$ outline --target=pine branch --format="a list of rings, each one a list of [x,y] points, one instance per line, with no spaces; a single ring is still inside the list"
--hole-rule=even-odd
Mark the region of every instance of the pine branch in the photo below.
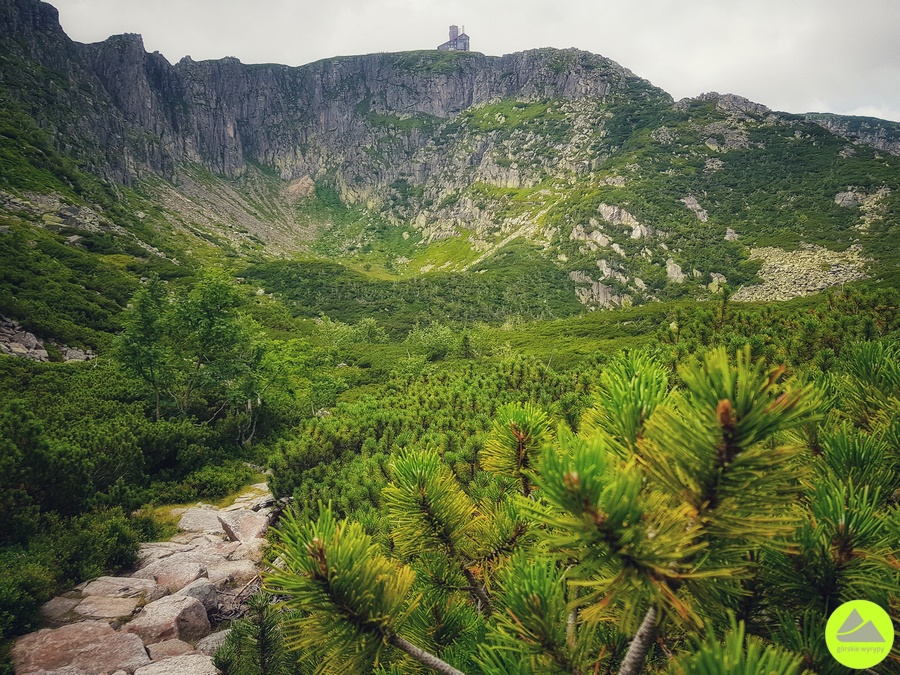
[[[395,647],[401,650],[420,663],[443,675],[466,675],[463,672],[458,670],[432,654],[417,647],[395,633],[389,639],[389,643]]]
[[[646,657],[658,634],[657,611],[655,607],[651,605],[648,610],[640,627],[631,642],[620,667],[618,675],[638,675],[642,670]]]
[[[489,617],[493,612],[493,606],[484,586],[478,582],[471,570],[462,565],[462,572],[469,584],[470,593],[473,595],[479,610],[485,617]]]

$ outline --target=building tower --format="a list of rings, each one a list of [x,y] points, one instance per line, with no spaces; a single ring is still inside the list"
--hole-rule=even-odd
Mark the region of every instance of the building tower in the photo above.
[[[469,51],[469,37],[465,32],[464,25],[462,33],[459,32],[459,27],[452,24],[449,28],[449,40],[437,47],[438,50],[447,51]]]

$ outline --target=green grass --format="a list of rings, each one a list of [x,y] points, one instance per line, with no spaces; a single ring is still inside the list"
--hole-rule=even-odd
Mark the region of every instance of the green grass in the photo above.
[[[500,102],[477,107],[464,112],[461,117],[463,122],[470,128],[482,132],[486,132],[500,130],[509,131],[513,129],[532,128],[559,130],[563,127],[564,115],[558,111],[559,102],[546,100],[534,102],[527,102],[508,99]]]
[[[356,323],[367,316],[376,317],[393,335],[404,335],[416,322],[427,323],[431,321],[465,323],[488,322],[500,325],[511,317],[546,318],[578,314],[584,309],[576,300],[565,271],[539,253],[533,246],[518,242],[468,272],[456,273],[435,272],[421,277],[391,281],[375,279],[335,263],[323,261],[272,262],[249,266],[244,275],[252,282],[280,295],[290,302],[300,316],[315,316],[322,314],[350,323]]]
[[[476,52],[425,50],[414,51],[394,54],[394,65],[398,68],[413,73],[429,75],[448,75],[459,71],[468,60],[483,56]]]

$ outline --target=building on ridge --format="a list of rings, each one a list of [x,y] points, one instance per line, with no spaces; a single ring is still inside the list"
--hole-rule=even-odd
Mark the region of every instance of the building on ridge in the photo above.
[[[469,41],[469,37],[465,32],[464,25],[462,34],[459,31],[459,27],[452,24],[449,28],[449,40],[437,47],[438,50],[447,51],[470,51]]]

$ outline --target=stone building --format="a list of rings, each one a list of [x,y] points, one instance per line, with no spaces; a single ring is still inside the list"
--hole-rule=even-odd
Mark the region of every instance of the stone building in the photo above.
[[[452,24],[449,28],[449,40],[437,47],[438,50],[449,51],[469,51],[469,36],[466,34],[463,25],[463,32],[459,33],[459,27]]]

